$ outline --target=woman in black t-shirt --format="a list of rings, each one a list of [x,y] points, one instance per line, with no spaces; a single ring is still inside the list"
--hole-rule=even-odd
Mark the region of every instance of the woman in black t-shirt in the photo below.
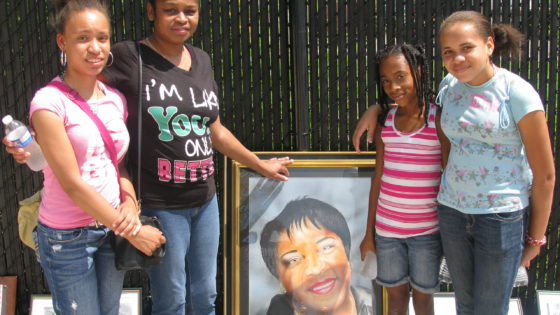
[[[142,61],[142,109],[138,111],[138,52],[133,42],[121,42],[113,46],[114,64],[103,72],[108,83],[121,91],[128,100],[129,112],[128,127],[132,138],[129,152],[130,170],[137,170],[138,162],[135,158],[137,150],[137,137],[141,137],[141,185],[143,214],[158,216],[162,221],[167,242],[167,252],[162,264],[149,269],[153,301],[152,314],[214,314],[214,302],[216,294],[216,277],[219,234],[219,217],[214,180],[213,148],[268,177],[286,181],[288,173],[286,166],[293,161],[286,158],[263,161],[244,147],[220,122],[218,92],[214,79],[208,54],[200,49],[184,43],[195,32],[199,17],[199,2],[195,0],[150,0],[147,5],[148,19],[154,23],[154,34],[140,42]],[[142,122],[142,134],[138,135],[138,114]]]

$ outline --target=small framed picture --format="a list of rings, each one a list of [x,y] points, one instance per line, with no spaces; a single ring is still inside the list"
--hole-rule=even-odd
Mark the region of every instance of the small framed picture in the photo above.
[[[538,305],[539,309],[539,314],[544,315],[560,315],[560,291],[551,291],[537,290]]]
[[[142,311],[141,296],[142,296],[140,287],[135,289],[124,289],[121,294],[119,310],[119,315],[141,315]],[[52,303],[52,297],[49,295],[32,295],[31,300],[31,306],[30,315],[55,315],[54,309]]]
[[[31,306],[30,315],[54,315],[56,314],[53,307],[51,295],[32,295],[31,298]]]
[[[0,315],[14,315],[16,306],[16,298],[17,276],[2,276],[0,279]]]
[[[455,298],[453,292],[443,292],[441,293],[434,293],[434,315],[456,315]],[[521,301],[517,298],[510,299],[508,315],[523,315]],[[415,314],[414,309],[412,302],[412,299],[410,299],[409,306],[409,314],[411,315]]]
[[[120,304],[119,311],[119,315],[142,315],[142,295],[141,288],[136,288],[134,289],[124,289],[121,294]]]

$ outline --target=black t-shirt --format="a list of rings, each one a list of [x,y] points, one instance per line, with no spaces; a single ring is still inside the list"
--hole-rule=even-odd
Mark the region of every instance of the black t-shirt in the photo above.
[[[210,200],[215,193],[213,152],[209,126],[217,119],[219,112],[218,89],[214,80],[209,55],[202,50],[187,44],[186,46],[192,58],[191,71],[186,71],[175,66],[166,59],[144,44],[140,44],[142,55],[142,104],[141,195],[143,205],[153,208],[170,209],[182,209],[200,206]],[[129,153],[129,170],[135,182],[138,163],[137,155],[138,141],[138,56],[136,45],[133,41],[124,41],[113,45],[112,50],[115,62],[103,72],[109,84],[122,92],[127,99],[129,112],[127,123],[131,138]]]

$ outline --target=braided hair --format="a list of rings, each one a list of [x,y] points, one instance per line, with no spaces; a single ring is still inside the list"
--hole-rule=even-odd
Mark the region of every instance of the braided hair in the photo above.
[[[376,55],[377,71],[377,85],[380,98],[379,103],[382,109],[379,121],[384,127],[387,115],[391,107],[390,98],[384,90],[381,80],[380,65],[387,57],[402,55],[408,63],[412,75],[418,98],[418,105],[420,109],[419,115],[425,114],[425,123],[427,126],[429,104],[435,102],[435,94],[431,87],[429,69],[423,46],[417,45],[412,45],[407,43],[403,43],[387,47]]]

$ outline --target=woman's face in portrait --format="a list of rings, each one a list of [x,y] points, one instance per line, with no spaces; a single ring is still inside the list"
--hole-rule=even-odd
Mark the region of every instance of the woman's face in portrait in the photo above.
[[[328,230],[315,227],[307,218],[302,226],[290,226],[290,237],[286,230],[280,234],[277,246],[277,266],[279,279],[286,290],[299,305],[319,311],[331,311],[343,306],[349,297],[351,272],[350,265],[342,241],[338,235]]]

